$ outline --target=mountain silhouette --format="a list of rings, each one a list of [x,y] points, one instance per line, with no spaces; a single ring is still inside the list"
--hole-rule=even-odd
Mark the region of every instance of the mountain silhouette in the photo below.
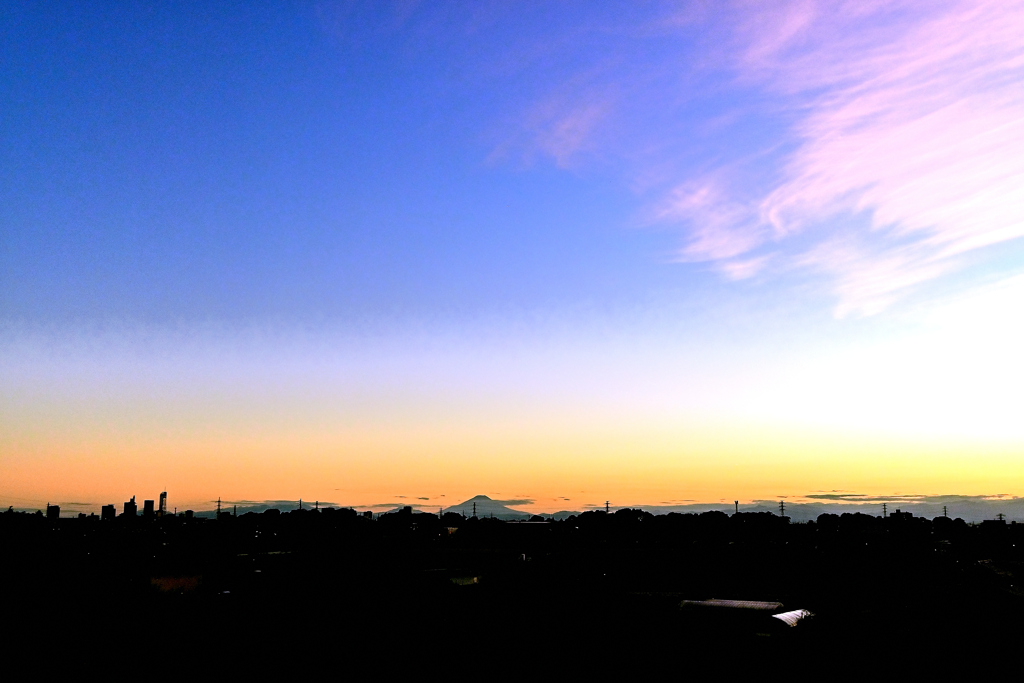
[[[474,503],[476,507],[476,514],[478,518],[491,517],[506,520],[513,520],[526,519],[530,517],[530,513],[516,510],[505,505],[510,504],[522,503],[518,501],[509,501],[495,500],[485,495],[477,495],[459,504],[446,507],[444,511],[459,513],[469,517],[473,515]]]

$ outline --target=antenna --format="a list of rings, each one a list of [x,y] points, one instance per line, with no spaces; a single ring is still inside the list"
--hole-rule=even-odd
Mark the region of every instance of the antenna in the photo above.
[[[217,519],[220,519],[221,509],[221,499],[222,498],[218,497],[217,506]]]
[[[948,518],[947,510],[947,506],[944,505],[943,508],[943,516],[947,518]]]
[[[738,514],[738,500],[736,500],[735,502],[734,500],[735,508],[735,513]]]
[[[302,510],[302,499],[299,499],[299,510]]]
[[[474,519],[477,515],[476,508],[476,504],[474,501],[473,506],[473,515]]]
[[[316,500],[315,503],[315,508],[318,512],[318,500]]]
[[[236,517],[237,517],[237,504],[233,505],[233,516]]]
[[[882,504],[883,510],[883,518],[886,518],[887,514],[886,502]]]
[[[609,506],[609,502],[610,501],[606,500],[606,514],[609,514],[610,511]]]
[[[785,501],[783,500],[784,501],[780,501],[780,516],[785,517]]]

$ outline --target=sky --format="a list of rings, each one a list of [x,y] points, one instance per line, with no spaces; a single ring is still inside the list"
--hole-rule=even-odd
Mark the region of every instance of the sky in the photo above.
[[[631,505],[908,500],[1015,500],[1024,491],[1024,23],[1024,1],[794,2],[393,2],[168,3],[139,6],[16,2],[0,6],[0,456],[0,505],[34,510],[50,501],[73,513],[167,490],[171,507],[209,509],[212,501],[320,500],[378,510],[408,501],[432,511],[481,493],[535,512]]]

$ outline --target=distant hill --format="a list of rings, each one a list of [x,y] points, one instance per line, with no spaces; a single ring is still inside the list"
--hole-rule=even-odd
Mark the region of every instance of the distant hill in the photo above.
[[[472,516],[475,502],[476,508],[476,514],[478,518],[491,517],[506,520],[518,520],[530,518],[531,513],[520,511],[506,506],[505,503],[513,501],[506,501],[494,500],[485,495],[478,495],[459,504],[446,507],[444,512],[451,512],[463,514],[468,517]]]
[[[539,513],[540,516],[546,519],[563,520],[571,516],[577,516],[582,513],[579,511],[571,511],[564,510],[553,513]]]

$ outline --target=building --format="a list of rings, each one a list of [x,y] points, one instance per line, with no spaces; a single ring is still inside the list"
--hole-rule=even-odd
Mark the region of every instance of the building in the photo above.
[[[55,520],[60,518],[60,509],[59,505],[53,505],[47,504],[46,509],[46,515],[47,519]]]
[[[123,516],[129,516],[134,517],[137,513],[137,505],[135,501],[135,496],[132,496],[131,500],[124,503],[123,510]]]
[[[155,514],[154,500],[150,499],[148,500],[144,500],[144,505],[143,516],[148,518],[152,518]]]
[[[159,498],[158,516],[161,517],[165,516],[167,511],[167,492],[165,491],[160,493]]]
[[[888,519],[892,520],[891,524],[892,523],[896,523],[909,522],[913,519],[913,514],[910,512],[901,512],[900,509],[897,509],[893,512],[888,514]]]
[[[102,506],[101,511],[101,520],[111,520],[115,518],[116,514],[116,509],[115,505],[111,504]]]

